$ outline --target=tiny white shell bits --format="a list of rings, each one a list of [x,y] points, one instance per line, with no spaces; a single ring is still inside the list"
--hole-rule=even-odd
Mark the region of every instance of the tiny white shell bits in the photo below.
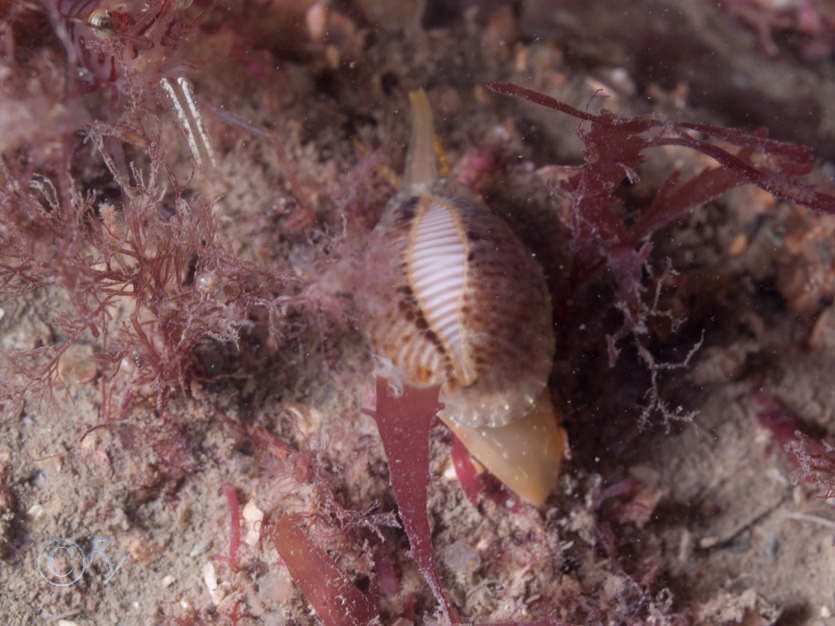
[[[370,324],[375,353],[393,370],[387,373],[412,386],[440,385],[441,417],[482,464],[520,496],[539,506],[555,486],[564,447],[564,431],[559,427],[547,387],[555,350],[550,298],[540,264],[504,221],[489,210],[480,197],[455,180],[438,178],[432,114],[426,94],[421,90],[410,94],[413,124],[403,189],[389,201],[374,233],[389,252],[394,264],[391,299]]]

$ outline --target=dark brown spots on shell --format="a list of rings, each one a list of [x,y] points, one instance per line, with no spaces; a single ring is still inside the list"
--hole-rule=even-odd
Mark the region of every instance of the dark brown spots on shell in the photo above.
[[[434,344],[437,348],[444,356],[448,357],[444,350],[440,339],[435,332],[427,328],[424,334],[427,340]],[[426,324],[425,320],[422,318],[420,319]]]
[[[397,302],[397,306],[398,310],[402,313],[406,313],[407,311],[411,311],[419,313],[419,306],[417,301],[414,296],[408,295],[410,296],[404,296]]]
[[[433,377],[434,372],[423,366],[418,368],[417,376],[420,382],[424,384],[428,383]]]

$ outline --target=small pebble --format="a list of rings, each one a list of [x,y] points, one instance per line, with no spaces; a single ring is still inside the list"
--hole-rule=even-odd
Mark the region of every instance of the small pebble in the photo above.
[[[529,48],[524,46],[519,46],[516,50],[514,61],[514,69],[519,73],[527,71],[529,60]]]
[[[690,560],[692,549],[692,535],[689,530],[685,529],[682,532],[679,542],[678,551],[678,560],[683,563]]]
[[[128,551],[137,562],[141,564],[148,564],[152,559],[155,553],[154,547],[143,539],[141,538],[134,538],[128,546]]]
[[[204,566],[202,571],[203,575],[203,579],[209,593],[212,598],[213,602],[218,603],[216,600],[216,596],[218,592],[218,585],[216,572],[213,563],[207,562]]]
[[[260,539],[261,533],[261,527],[264,515],[263,511],[259,509],[253,500],[249,500],[243,509],[242,515],[247,524],[247,532],[244,538],[244,542],[251,546],[255,546]]]
[[[779,543],[777,537],[777,532],[774,530],[770,531],[764,541],[764,554],[770,558],[776,559],[778,555],[778,551]]]
[[[193,558],[202,554],[209,548],[210,542],[209,540],[203,540],[195,545],[189,554],[189,556]]]
[[[339,49],[333,45],[326,45],[324,53],[325,59],[329,67],[333,70],[339,69],[341,61],[341,57]]]
[[[481,562],[480,557],[469,545],[462,541],[456,541],[445,548],[441,553],[441,557],[443,561],[452,571],[463,575],[472,574],[479,567]]]
[[[58,366],[58,374],[61,380],[66,383],[83,383],[90,382],[95,379],[98,369],[98,367],[92,346],[74,344],[66,349],[59,359]]]
[[[798,485],[793,488],[792,493],[792,498],[794,503],[798,505],[803,505],[806,501],[806,492],[802,485]]]
[[[285,568],[278,568],[267,572],[259,581],[259,595],[264,601],[279,604],[287,600],[292,596],[294,589],[294,583],[288,572]]]
[[[617,67],[605,71],[606,77],[612,85],[614,87],[621,93],[625,95],[632,96],[636,94],[636,87],[627,69],[621,67]]]
[[[308,9],[305,16],[305,21],[309,36],[314,41],[319,41],[323,38],[327,31],[328,7],[323,3],[317,2]]]
[[[744,233],[738,233],[734,238],[731,243],[729,247],[729,254],[732,256],[738,256],[744,252],[748,246],[748,236]]]
[[[43,506],[39,504],[35,504],[29,508],[27,512],[27,515],[34,520],[38,519],[44,515],[45,511]]]

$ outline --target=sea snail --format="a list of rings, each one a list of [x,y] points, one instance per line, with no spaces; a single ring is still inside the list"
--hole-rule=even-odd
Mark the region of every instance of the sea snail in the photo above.
[[[413,123],[403,188],[389,201],[374,232],[392,260],[392,291],[395,295],[373,319],[370,328],[373,347],[388,376],[413,386],[441,385],[440,400],[444,406],[439,416],[487,469],[521,497],[540,506],[555,486],[566,439],[552,404],[547,385],[555,350],[550,297],[540,264],[501,218],[490,211],[481,198],[455,180],[438,177],[432,114],[426,94],[421,90],[410,93]]]

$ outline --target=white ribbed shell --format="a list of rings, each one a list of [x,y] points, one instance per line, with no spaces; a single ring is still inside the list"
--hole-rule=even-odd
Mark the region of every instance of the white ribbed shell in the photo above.
[[[459,184],[445,178],[428,187],[415,185],[392,198],[378,226],[400,266],[396,274],[395,297],[386,313],[373,321],[371,334],[378,354],[390,360],[407,384],[418,385],[440,384],[444,417],[468,427],[503,426],[524,416],[544,390],[551,370],[555,346],[550,300],[541,267],[503,220],[491,212],[478,197]]]

